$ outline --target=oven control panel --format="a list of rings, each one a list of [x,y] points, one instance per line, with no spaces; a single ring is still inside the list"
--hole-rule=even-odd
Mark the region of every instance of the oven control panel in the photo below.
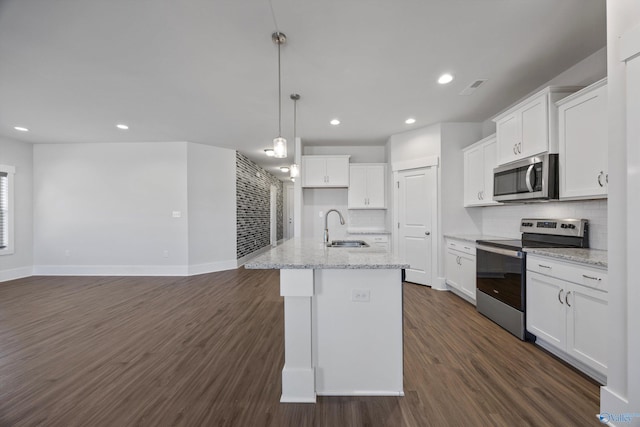
[[[521,220],[520,227],[521,232],[546,234],[550,234],[580,237],[584,235],[588,221],[583,219],[528,219],[526,218]]]

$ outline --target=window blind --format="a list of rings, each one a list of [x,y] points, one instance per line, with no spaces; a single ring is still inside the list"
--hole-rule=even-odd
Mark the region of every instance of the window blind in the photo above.
[[[0,172],[0,249],[5,248],[8,244],[8,215],[9,211],[8,200],[8,174],[5,172]]]

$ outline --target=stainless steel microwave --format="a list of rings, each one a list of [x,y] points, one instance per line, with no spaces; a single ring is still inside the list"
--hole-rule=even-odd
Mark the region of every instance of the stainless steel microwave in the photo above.
[[[559,195],[558,170],[558,154],[545,154],[531,157],[495,168],[493,172],[493,200],[501,202],[521,202],[529,200],[547,200],[558,199]]]

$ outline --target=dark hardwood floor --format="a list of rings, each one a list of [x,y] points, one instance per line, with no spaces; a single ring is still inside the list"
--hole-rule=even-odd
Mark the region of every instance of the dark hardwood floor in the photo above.
[[[278,271],[239,270],[184,278],[166,277],[35,277],[0,284],[0,426],[425,426],[597,426],[599,386],[531,344],[521,342],[476,312],[472,306],[451,294],[411,284],[404,284],[405,332],[405,397],[320,397],[317,404],[280,404],[280,378],[283,361],[283,304],[278,291]]]

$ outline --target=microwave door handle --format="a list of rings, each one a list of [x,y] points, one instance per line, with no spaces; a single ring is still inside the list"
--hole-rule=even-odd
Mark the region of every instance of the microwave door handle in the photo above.
[[[533,186],[531,182],[531,175],[534,170],[535,165],[533,164],[531,165],[530,165],[526,173],[526,180],[525,180],[527,188],[530,191],[528,192],[533,192],[534,190]]]

